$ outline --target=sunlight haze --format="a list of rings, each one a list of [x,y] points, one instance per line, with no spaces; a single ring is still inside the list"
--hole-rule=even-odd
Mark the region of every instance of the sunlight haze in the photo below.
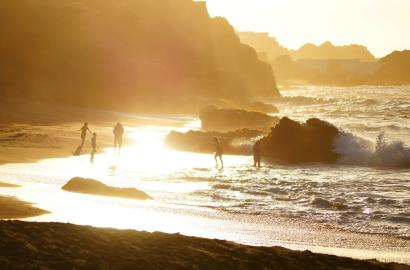
[[[403,50],[410,47],[410,36],[402,34],[408,31],[408,25],[410,25],[410,1],[404,0],[314,0],[307,1],[303,0],[206,0],[210,15],[226,17],[237,30],[242,31],[269,32],[272,37],[276,37],[281,44],[295,50],[307,42],[319,45],[325,41],[330,41],[337,45],[342,45],[355,43],[367,46],[376,57],[382,57],[395,50]]]
[[[34,0],[0,0],[0,269],[130,269],[159,270],[199,269],[226,270],[291,269],[410,270],[410,35],[410,0]]]

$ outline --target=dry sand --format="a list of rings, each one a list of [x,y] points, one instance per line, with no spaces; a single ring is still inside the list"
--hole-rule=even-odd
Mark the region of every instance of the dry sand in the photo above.
[[[410,269],[410,266],[395,264],[384,264],[373,261],[362,261],[328,255],[320,255],[309,252],[292,251],[278,247],[271,248],[261,247],[252,247],[219,240],[204,239],[173,234],[139,232],[128,230],[104,229],[66,224],[54,223],[33,223],[14,221],[1,221],[0,226],[0,269],[7,269],[213,269],[339,269]]]

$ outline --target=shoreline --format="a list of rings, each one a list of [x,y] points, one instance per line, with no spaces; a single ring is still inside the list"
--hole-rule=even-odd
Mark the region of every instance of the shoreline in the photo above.
[[[49,122],[30,124],[26,121],[13,123],[2,123],[0,120],[0,165],[18,163],[31,163],[52,158],[62,158],[72,156],[74,152],[81,142],[79,129],[84,123],[78,120],[71,119],[62,123],[56,122]],[[156,126],[166,125],[170,126],[179,127],[183,125],[183,121],[170,118],[161,117],[162,115],[152,118],[148,118],[142,115],[133,115],[124,113],[106,112],[95,112],[98,116],[87,113],[93,115],[83,121],[89,121],[89,126],[92,131],[97,133],[97,150],[101,151],[112,146],[113,148],[114,138],[112,131],[116,122],[122,122],[124,126],[136,127],[148,124]],[[91,135],[87,134],[84,150],[81,155],[86,155],[91,153]],[[124,135],[123,142],[123,148],[132,142]]]
[[[81,127],[81,123],[67,123],[60,125],[55,125],[43,126],[39,125],[17,124],[2,126],[0,130],[0,165],[19,163],[30,163],[52,158],[60,158],[72,156],[75,149],[81,143],[80,138],[80,134],[77,130]],[[94,125],[92,131],[98,133],[98,148],[102,149],[112,145],[111,130],[107,129],[107,124]],[[92,137],[88,133],[83,154],[88,154],[91,149],[90,141]]]
[[[34,204],[32,203],[20,200],[15,197],[5,196],[0,196],[0,220],[9,219],[22,219],[40,216],[51,212],[32,206]]]
[[[215,238],[253,246],[280,246],[293,250],[309,250],[313,252],[362,259],[377,259],[384,262],[410,263],[406,255],[410,250],[410,241],[389,235],[379,235],[342,231],[326,224],[314,223],[306,223],[306,220],[300,219],[278,217],[250,216],[219,212],[210,210],[206,211],[192,207],[188,209],[161,204],[156,201],[141,202],[139,201],[71,193],[62,191],[57,187],[40,190],[34,195],[25,195],[21,198],[31,202],[36,196],[52,194],[53,205],[49,205],[47,198],[37,203],[39,207],[49,210],[52,214],[26,219],[24,221],[39,222],[66,222],[88,226],[117,228],[123,230],[133,230],[153,232],[158,231],[166,233],[180,233],[184,235],[207,239]],[[104,216],[94,215],[98,211],[104,211]],[[26,194],[23,190],[20,195]],[[8,194],[18,196],[20,194]],[[28,189],[33,190],[33,186]],[[81,211],[77,208],[81,206]]]
[[[62,140],[66,140],[67,144],[64,144],[61,148],[56,150],[56,152],[60,151],[65,151],[69,149],[69,145],[74,143],[73,142],[79,141],[79,138],[77,138],[78,134],[76,133],[71,130],[72,126],[73,128],[77,126],[77,124],[66,124],[59,132],[60,135],[64,135]],[[111,130],[108,129],[104,126],[98,126],[99,130],[103,130],[99,133],[106,134],[102,136],[107,136],[108,139],[106,141],[102,140],[104,143],[100,145],[102,145],[106,144],[106,148],[107,147],[111,145],[111,143],[109,139],[111,135]],[[14,146],[15,151],[20,153],[21,154],[26,154],[27,152],[27,147],[25,147],[24,142],[24,141]],[[41,147],[35,149],[39,150],[37,151],[43,155],[48,155],[52,154],[53,150],[53,148],[47,148],[47,144],[46,147],[41,148]],[[204,241],[208,240],[208,236],[203,238],[199,238],[202,239],[197,241]],[[343,247],[337,247],[334,249],[339,249],[340,253],[342,251]],[[372,236],[372,235],[366,234],[365,238],[373,237]],[[317,252],[325,252],[327,251],[315,250]],[[52,129],[57,129],[57,126],[53,126]],[[0,152],[0,157],[5,155]],[[69,156],[69,154],[65,155],[61,157],[68,156]],[[22,163],[26,163],[26,161],[21,161]],[[47,157],[50,158],[56,158],[53,156],[51,157]],[[315,254],[315,255],[319,256],[321,255]],[[18,158],[18,154],[16,157]],[[404,268],[402,269],[406,269],[408,268]],[[49,128],[51,127],[46,127]],[[69,129],[68,131],[66,130]],[[101,149],[103,148],[102,146]],[[9,155],[8,158],[10,157]],[[1,161],[0,164],[1,166]],[[30,201],[32,200],[27,200]]]

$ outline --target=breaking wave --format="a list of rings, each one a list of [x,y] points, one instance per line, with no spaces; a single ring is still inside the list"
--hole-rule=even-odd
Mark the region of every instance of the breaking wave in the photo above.
[[[342,157],[338,160],[338,164],[379,167],[410,168],[410,147],[401,141],[390,141],[386,139],[384,134],[382,131],[375,142],[362,138],[351,133],[343,133],[336,138],[335,145],[335,152],[337,153]]]

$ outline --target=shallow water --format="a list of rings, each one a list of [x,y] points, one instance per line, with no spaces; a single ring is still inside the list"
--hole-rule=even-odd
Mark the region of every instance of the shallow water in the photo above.
[[[149,126],[141,128],[127,128],[127,135],[134,143],[117,155],[110,148],[95,156],[94,164],[90,163],[89,156],[45,160],[31,164],[13,164],[0,166],[1,179],[23,184],[22,189],[0,189],[1,194],[12,195],[36,203],[40,207],[53,213],[29,220],[60,221],[121,228],[133,228],[151,231],[180,232],[190,235],[222,238],[255,245],[278,245],[322,251],[318,246],[322,244],[328,248],[338,247],[336,254],[342,254],[341,247],[346,247],[342,240],[339,244],[303,242],[301,238],[296,242],[291,239],[281,239],[269,220],[282,218],[288,222],[320,224],[354,233],[359,232],[389,235],[395,237],[410,238],[410,159],[406,156],[410,139],[409,129],[410,125],[410,87],[377,87],[345,88],[300,87],[283,91],[284,100],[270,100],[282,110],[280,114],[303,121],[311,117],[316,117],[327,120],[346,132],[346,136],[339,138],[334,147],[344,156],[337,165],[309,164],[294,166],[266,165],[258,170],[250,166],[251,157],[225,156],[225,169],[214,168],[213,156],[209,155],[171,151],[163,147],[163,138],[171,130],[183,131],[198,128],[200,124],[197,119],[184,116],[171,118],[181,127]],[[109,185],[140,188],[153,197],[154,201],[140,202],[75,194],[61,191],[59,187],[75,176],[95,178]],[[410,250],[400,247],[388,256],[388,251],[375,252],[376,245],[367,257],[398,261],[410,263],[410,257],[402,254]],[[384,140],[376,142],[380,132],[384,132]],[[147,118],[160,118],[169,116],[143,116]],[[358,244],[349,248],[364,248]],[[381,243],[379,248],[386,248]]]

